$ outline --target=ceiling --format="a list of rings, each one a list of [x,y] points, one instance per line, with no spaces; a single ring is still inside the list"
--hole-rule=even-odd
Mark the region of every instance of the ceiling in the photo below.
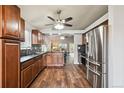
[[[45,26],[45,24],[53,23],[53,21],[52,21],[46,17],[48,16],[52,16],[50,17],[56,18],[56,11],[60,9],[61,11],[62,9],[61,18],[64,19],[71,16],[72,18],[73,16],[73,20],[72,20],[67,23],[74,25],[71,27],[66,27],[63,29],[68,30],[82,30],[84,29],[95,21],[106,13],[108,12],[108,6],[104,5],[19,5],[19,6],[21,10],[21,16],[29,23],[36,28],[40,30],[45,29],[45,30],[47,29],[51,29],[54,27],[50,26]]]

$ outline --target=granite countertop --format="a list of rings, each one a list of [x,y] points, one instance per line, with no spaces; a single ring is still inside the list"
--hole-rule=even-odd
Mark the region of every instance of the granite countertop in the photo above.
[[[46,51],[48,52],[43,52],[31,55],[21,57],[20,60],[21,63],[25,62],[34,58],[43,54],[48,53],[58,53],[56,52],[64,53],[61,51]]]
[[[31,59],[41,55],[45,53],[48,53],[46,52],[41,52],[41,53],[30,55],[21,57],[20,60],[21,64],[22,63]]]

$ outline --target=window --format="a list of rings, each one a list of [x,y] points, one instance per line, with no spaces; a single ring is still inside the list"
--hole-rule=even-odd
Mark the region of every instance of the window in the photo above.
[[[31,31],[29,30],[25,30],[25,42],[21,42],[21,49],[30,48],[31,48]]]

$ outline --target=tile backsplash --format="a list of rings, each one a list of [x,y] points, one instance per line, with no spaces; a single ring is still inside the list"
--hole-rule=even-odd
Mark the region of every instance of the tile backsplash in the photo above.
[[[21,49],[21,56],[23,56],[32,55],[37,53],[42,52],[42,50],[41,45],[32,45],[32,48],[29,48]]]

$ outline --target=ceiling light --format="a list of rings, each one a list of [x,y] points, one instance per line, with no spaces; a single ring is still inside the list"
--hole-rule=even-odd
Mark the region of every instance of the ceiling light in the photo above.
[[[62,23],[65,23],[65,20],[62,20]]]
[[[64,29],[64,25],[62,24],[57,24],[53,27],[56,29],[60,29],[58,30]]]
[[[66,38],[63,36],[61,36],[60,39],[63,40]]]
[[[52,33],[48,34],[51,35],[52,35]]]
[[[61,33],[58,33],[58,35],[61,35]]]

